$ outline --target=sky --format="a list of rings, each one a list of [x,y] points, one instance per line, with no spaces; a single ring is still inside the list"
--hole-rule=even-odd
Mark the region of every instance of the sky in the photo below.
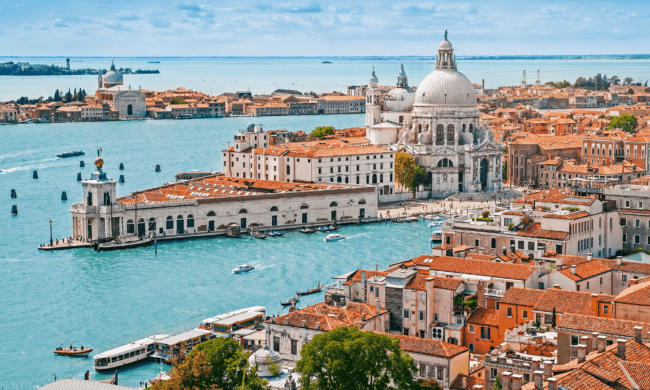
[[[647,30],[650,20],[650,0],[582,1],[444,1],[440,2],[372,0],[289,1],[249,0],[198,2],[182,2],[163,0],[62,1],[40,0],[0,0],[0,56],[102,56],[198,56],[434,56],[446,29],[458,55],[559,55],[582,54],[637,54],[650,52],[650,41]]]

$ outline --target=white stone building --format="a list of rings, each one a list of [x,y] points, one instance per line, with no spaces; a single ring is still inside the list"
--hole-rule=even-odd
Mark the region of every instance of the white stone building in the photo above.
[[[96,94],[98,102],[109,102],[118,113],[119,119],[128,119],[126,120],[146,118],[146,101],[145,94],[140,90],[131,89],[131,86],[125,87],[123,81],[123,74],[112,64],[110,69],[106,74],[98,76],[98,87]]]
[[[485,123],[480,122],[476,93],[472,84],[462,73],[458,72],[452,46],[445,36],[438,49],[435,70],[424,79],[414,92],[408,85],[407,78],[403,68],[398,77],[397,86],[383,98],[374,69],[366,90],[366,122],[367,136],[374,145],[388,145],[394,151],[403,151],[413,155],[417,164],[426,168],[432,178],[431,195],[440,197],[458,192],[496,191],[502,189],[502,162],[503,146],[493,140],[493,135]]]
[[[92,174],[90,180],[83,181],[84,194],[83,201],[74,204],[71,211],[73,221],[72,236],[88,241],[106,238],[148,236],[156,232],[158,237],[187,237],[213,234],[225,231],[228,225],[237,224],[242,228],[293,227],[336,220],[342,222],[377,216],[377,201],[376,188],[372,186],[310,184],[281,182],[227,177],[220,174],[170,184],[135,192],[117,199],[116,188],[117,182],[109,179],[101,169],[104,160],[96,159],[98,170]]]

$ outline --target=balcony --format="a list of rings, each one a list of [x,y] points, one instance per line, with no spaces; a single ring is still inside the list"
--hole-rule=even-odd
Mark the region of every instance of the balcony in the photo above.
[[[497,297],[501,298],[505,294],[505,290],[486,288],[484,290],[484,295],[486,296]]]

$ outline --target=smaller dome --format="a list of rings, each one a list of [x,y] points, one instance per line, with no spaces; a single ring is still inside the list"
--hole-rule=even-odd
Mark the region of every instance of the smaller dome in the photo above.
[[[398,77],[406,77],[406,74],[404,69],[404,65],[402,63],[400,67],[401,71],[398,73]]]
[[[370,79],[369,77],[368,85],[371,87],[377,87],[378,85],[378,79],[376,76],[375,71],[373,66],[373,70]]]
[[[386,95],[384,99],[384,109],[388,111],[397,112],[401,112],[410,111],[413,107],[415,100],[415,94],[412,89],[408,88],[392,88]]]
[[[438,50],[453,50],[453,48],[450,42],[445,39],[440,44],[438,48]]]
[[[276,352],[269,349],[267,345],[265,345],[259,349],[255,352],[249,357],[248,362],[251,367],[258,366],[257,375],[261,377],[270,377],[275,376],[269,371],[269,366],[274,364],[280,366],[282,361],[281,355]]]

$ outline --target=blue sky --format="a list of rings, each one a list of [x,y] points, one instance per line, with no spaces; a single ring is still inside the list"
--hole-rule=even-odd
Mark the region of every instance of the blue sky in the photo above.
[[[413,1],[297,1],[281,2],[261,1],[178,2],[162,0],[66,1],[0,0],[0,54],[7,56],[325,56],[412,55],[433,56],[446,28],[458,55],[599,54],[649,53],[650,45],[647,28],[650,23],[650,0],[525,2],[521,1],[447,1],[441,2]]]

